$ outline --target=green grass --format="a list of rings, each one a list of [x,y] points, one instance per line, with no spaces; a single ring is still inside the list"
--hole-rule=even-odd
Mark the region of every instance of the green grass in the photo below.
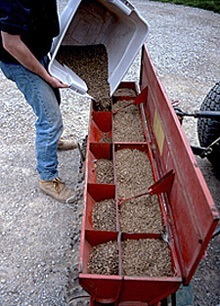
[[[181,4],[194,7],[201,8],[207,10],[213,11],[217,13],[220,13],[220,0],[150,0],[153,1],[164,2],[177,4]]]

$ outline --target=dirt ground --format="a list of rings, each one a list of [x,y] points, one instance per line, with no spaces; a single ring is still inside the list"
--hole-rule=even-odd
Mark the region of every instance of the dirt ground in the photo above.
[[[74,207],[63,205],[40,193],[38,189],[38,176],[35,170],[35,151],[34,146],[35,130],[34,126],[35,118],[30,108],[12,83],[7,81],[4,76],[0,74],[0,205],[0,306],[49,306],[88,305],[88,296],[78,285],[77,279],[78,271],[79,245],[82,211],[82,203],[77,200]],[[187,111],[198,109],[205,96],[213,85],[219,80],[220,62],[220,51],[219,47],[220,33],[220,15],[212,12],[187,7],[144,0],[134,0],[132,2],[149,24],[150,28],[147,44],[150,54],[159,76],[171,100],[179,100],[181,108]],[[205,306],[215,306],[220,305],[220,236],[212,240],[207,250],[207,256],[200,264],[192,280],[192,285],[194,301],[192,305]],[[65,88],[62,92],[62,110],[65,127],[64,136],[74,136],[81,144],[87,134],[88,126],[88,120],[89,100],[80,98]],[[76,150],[71,152],[59,152],[59,166],[60,176],[73,188],[77,191],[80,198],[79,167],[80,153]],[[220,211],[220,183],[208,161],[198,158],[198,164],[206,180],[216,205]],[[197,144],[196,119],[189,119],[184,120],[183,128],[190,143]],[[137,57],[124,79],[138,80],[140,56]],[[61,11],[67,0],[59,0],[59,7]],[[76,299],[80,296],[85,298]]]

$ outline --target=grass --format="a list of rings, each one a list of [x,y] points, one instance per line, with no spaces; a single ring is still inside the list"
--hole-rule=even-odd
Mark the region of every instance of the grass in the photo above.
[[[153,1],[164,2],[177,4],[181,4],[185,5],[199,8],[216,12],[216,13],[220,13],[220,0],[150,0]]]

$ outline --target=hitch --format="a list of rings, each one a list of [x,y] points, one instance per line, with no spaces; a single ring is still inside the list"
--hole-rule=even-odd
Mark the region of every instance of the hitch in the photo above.
[[[186,117],[203,118],[220,118],[220,111],[197,111],[189,113],[190,112],[186,112],[181,109],[177,107],[174,107],[174,109],[178,117],[182,119],[186,116]]]
[[[194,154],[200,156],[201,158],[205,158],[210,155],[213,151],[213,149],[215,146],[219,146],[220,144],[220,137],[218,138],[214,141],[207,147],[206,148],[202,147],[191,146],[191,148]]]
[[[173,103],[173,107],[176,114],[177,115],[180,122],[182,124],[184,116],[185,117],[203,118],[218,119],[218,117],[220,121],[220,111],[199,111],[191,112],[191,113],[183,111],[182,109],[174,105],[178,105],[177,103]],[[209,156],[213,152],[213,148],[220,145],[220,137],[219,137],[211,143],[208,147],[203,147],[191,146],[191,148],[194,154],[201,157],[201,158],[205,158]]]

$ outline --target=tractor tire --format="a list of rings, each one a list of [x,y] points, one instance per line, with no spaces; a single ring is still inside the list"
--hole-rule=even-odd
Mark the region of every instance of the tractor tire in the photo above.
[[[201,147],[207,147],[214,141],[218,138],[220,137],[220,118],[199,118],[197,124],[197,126],[198,136]],[[217,82],[209,92],[202,103],[201,106],[200,110],[203,111],[220,111],[220,82]],[[219,173],[220,169],[220,145],[214,145],[213,150],[207,157],[214,167]]]

